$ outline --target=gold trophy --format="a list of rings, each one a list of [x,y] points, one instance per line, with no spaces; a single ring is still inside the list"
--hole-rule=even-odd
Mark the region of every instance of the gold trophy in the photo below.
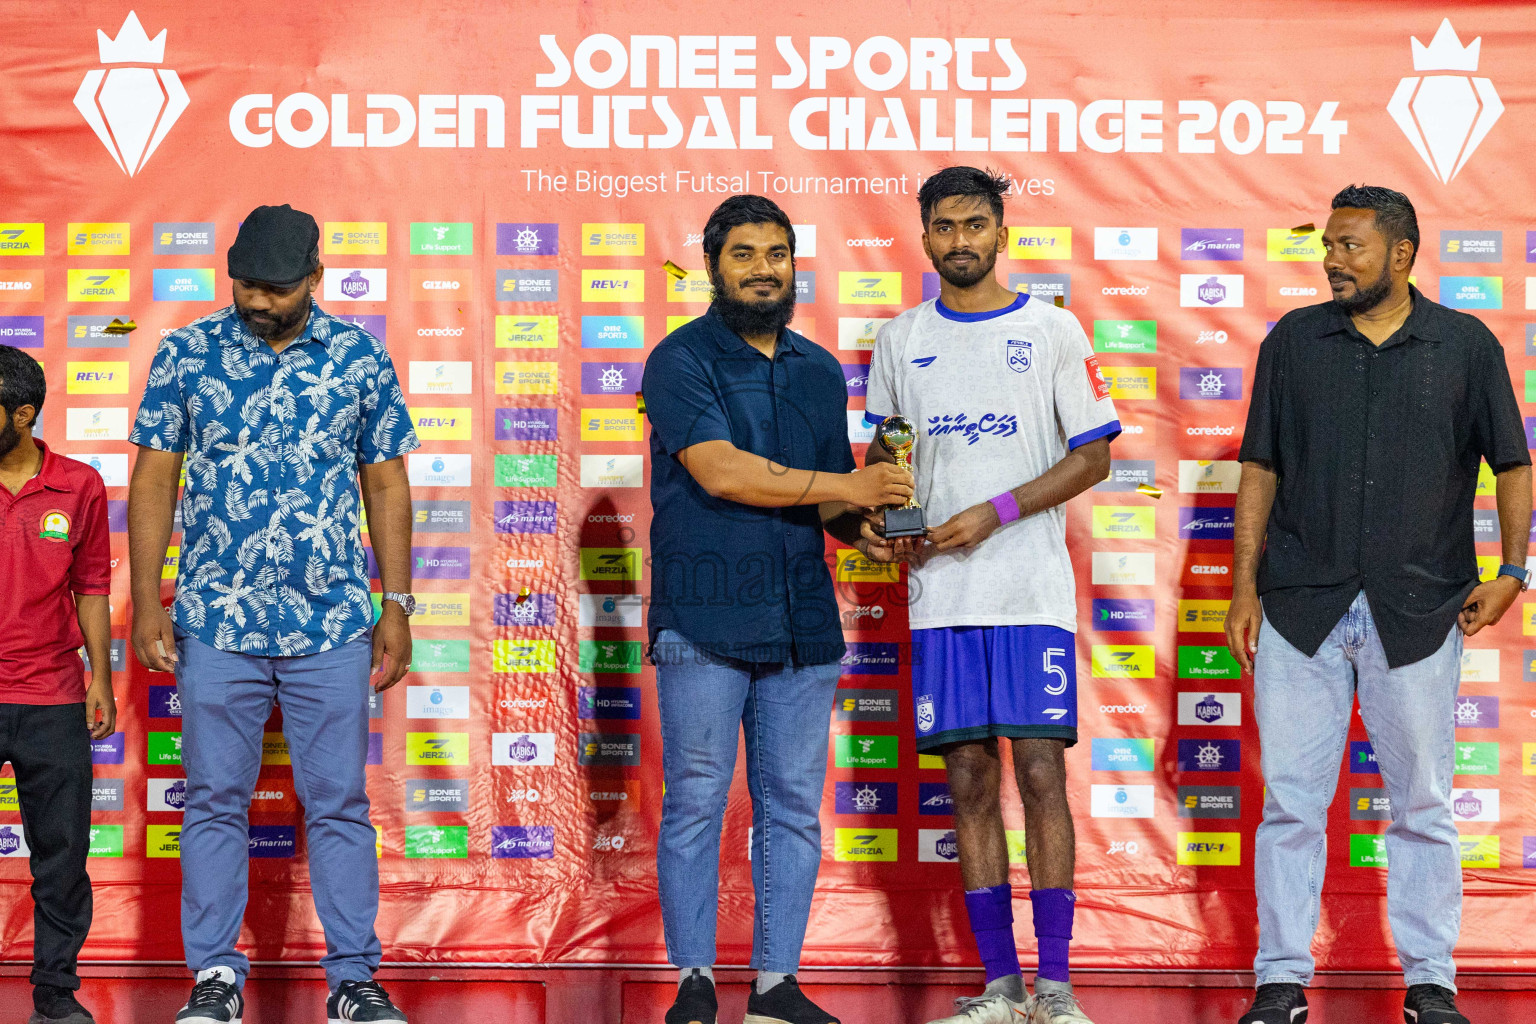
[[[916,433],[913,423],[899,415],[892,415],[883,420],[876,429],[876,437],[883,448],[893,456],[899,467],[912,472],[911,457],[915,447]],[[925,535],[924,513],[914,494],[903,506],[886,508],[881,534],[890,539]]]

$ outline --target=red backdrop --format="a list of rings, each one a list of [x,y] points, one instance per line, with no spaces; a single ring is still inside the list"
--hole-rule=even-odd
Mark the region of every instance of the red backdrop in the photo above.
[[[314,213],[324,227],[332,312],[377,318],[426,438],[418,480],[418,588],[433,610],[417,623],[418,665],[383,701],[379,764],[369,769],[383,880],[387,960],[452,962],[664,962],[653,865],[661,790],[653,669],[636,662],[638,626],[582,624],[580,595],[645,595],[649,580],[645,451],[632,392],[645,354],[678,318],[702,312],[698,234],[710,209],[730,191],[770,194],[803,229],[799,270],[812,275],[795,326],[838,355],[857,385],[870,325],[926,295],[914,192],[931,169],[957,161],[1000,167],[1017,180],[1008,216],[1016,244],[999,269],[1042,296],[1060,292],[1096,341],[1128,432],[1113,445],[1122,487],[1076,499],[1068,515],[1078,573],[1082,742],[1068,757],[1079,834],[1080,962],[1104,967],[1245,968],[1255,945],[1250,841],[1260,812],[1257,736],[1246,713],[1239,724],[1180,723],[1179,693],[1216,697],[1234,722],[1250,695],[1246,681],[1219,677],[1229,541],[1209,538],[1231,504],[1236,452],[1258,343],[1284,309],[1323,297],[1314,236],[1334,191],[1367,180],[1404,190],[1424,228],[1418,286],[1430,297],[1475,306],[1503,342],[1517,389],[1532,366],[1530,15],[1517,4],[1034,3],[1027,10],[968,2],[824,6],[813,14],[697,3],[496,7],[445,2],[269,9],[39,2],[8,10],[0,56],[0,331],[44,360],[51,393],[42,435],[60,451],[100,460],[113,500],[125,499],[125,438],[159,336],[229,301],[223,253],[254,205],[287,202]],[[844,687],[896,708],[894,720],[833,720],[837,734],[881,767],[832,767],[824,809],[825,854],[805,958],[812,965],[971,963],[947,817],[924,812],[942,772],[918,762],[904,669],[882,669],[883,648]],[[1470,645],[1457,793],[1470,792],[1462,963],[1505,968],[1533,953],[1532,656],[1526,603]],[[152,780],[174,779],[178,729],[163,678],[124,658],[116,673],[122,762],[98,764],[96,918],[86,958],[178,960],[178,815]],[[1345,771],[1332,820],[1322,966],[1387,970],[1393,964],[1369,812],[1379,776]],[[324,947],[310,904],[302,840],[255,861],[248,919],[252,958],[310,960]],[[751,946],[745,786],[729,806],[722,870],[721,963],[744,963]],[[0,791],[0,956],[30,956],[30,902],[14,795]],[[901,645],[901,586],[843,566],[850,640]],[[278,744],[252,822],[293,827],[300,818]],[[1236,818],[1181,818],[1186,786],[1217,786],[1203,795],[1238,798]],[[638,719],[582,719],[583,686],[638,709]],[[548,767],[493,764],[492,749],[527,733]],[[127,637],[126,535],[117,533],[114,636]],[[583,764],[590,733],[610,734],[633,764]],[[128,339],[96,335],[81,317],[133,317]],[[548,857],[494,857],[502,825],[534,830],[504,848]],[[1095,770],[1093,739],[1141,771]],[[498,533],[510,511],[553,532]],[[464,717],[432,721],[427,686]],[[453,761],[412,764],[435,738]],[[842,860],[848,848],[877,849],[891,860]],[[1448,14],[1459,37],[1428,46]],[[839,814],[833,783],[857,783]],[[681,284],[662,268],[669,259],[692,273]]]

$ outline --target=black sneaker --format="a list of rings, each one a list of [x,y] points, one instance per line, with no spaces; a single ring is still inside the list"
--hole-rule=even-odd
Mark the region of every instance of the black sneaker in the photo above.
[[[840,1024],[837,1018],[816,1006],[799,988],[796,977],[791,974],[764,994],[759,994],[754,986],[749,997],[747,1011],[743,1024]]]
[[[1470,1024],[1469,1019],[1458,1011],[1455,1001],[1455,994],[1452,990],[1432,984],[1420,984],[1409,987],[1404,1004],[1404,1017],[1407,1024]]]
[[[381,985],[372,980],[364,982],[349,981],[343,982],[327,1001],[328,1024],[345,1024],[349,1022],[391,1022],[395,1024],[405,1024],[407,1018],[391,1001]]]
[[[73,990],[49,985],[36,985],[33,992],[34,1011],[27,1024],[95,1024],[93,1016],[77,1001]]]
[[[178,1013],[175,1019],[178,1024],[241,1024],[244,1006],[242,995],[234,983],[235,973],[227,968],[222,968],[196,983],[186,1004]]]
[[[718,1003],[713,981],[699,973],[695,973],[683,981],[679,987],[676,999],[664,1018],[665,1024],[717,1024]]]
[[[1297,984],[1275,983],[1258,986],[1250,1012],[1241,1017],[1238,1024],[1304,1024],[1308,1016],[1308,1008],[1303,987]]]

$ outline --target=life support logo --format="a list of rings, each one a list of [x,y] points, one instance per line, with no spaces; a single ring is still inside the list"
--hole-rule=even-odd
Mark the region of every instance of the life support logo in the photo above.
[[[69,538],[69,534],[71,523],[69,516],[61,510],[51,510],[42,517],[39,539],[67,542]]]
[[[175,70],[140,67],[95,68],[87,73],[74,98],[74,104],[120,169],[131,177],[141,169],[188,106],[190,99]],[[96,37],[101,64],[163,64],[167,28],[150,40],[135,13],[130,11],[114,40],[98,28]]]

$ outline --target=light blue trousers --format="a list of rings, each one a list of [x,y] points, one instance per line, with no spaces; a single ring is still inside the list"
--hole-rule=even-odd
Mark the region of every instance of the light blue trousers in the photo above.
[[[321,963],[332,991],[343,981],[368,981],[379,964],[382,950],[374,929],[379,897],[375,831],[371,823],[365,777],[371,640],[363,638],[327,652],[299,657],[265,658],[218,650],[178,631],[176,676],[182,707],[182,751],[187,793],[180,844],[182,875],[182,931],[188,967],[195,971],[218,966],[230,966],[243,986],[250,962],[236,947],[248,897],[248,810],[261,766],[264,728],[277,697],[283,710],[283,727],[291,757],[295,791],[304,808],[309,868],[314,901],[326,938],[327,952]]]

